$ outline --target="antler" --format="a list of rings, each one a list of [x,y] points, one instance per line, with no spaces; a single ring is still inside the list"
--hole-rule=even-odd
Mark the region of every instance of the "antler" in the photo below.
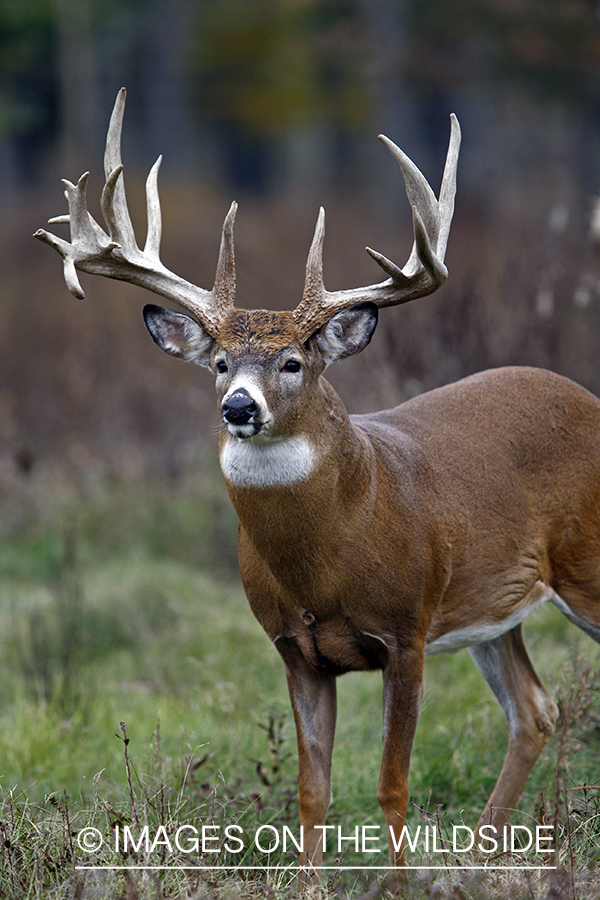
[[[63,179],[70,214],[49,219],[49,224],[70,223],[71,243],[41,229],[34,233],[36,237],[53,247],[64,259],[64,275],[68,290],[81,300],[84,295],[76,271],[102,275],[136,284],[175,302],[193,314],[213,337],[217,336],[223,318],[234,304],[235,288],[235,272],[233,228],[237,204],[233,202],[224,223],[214,286],[210,292],[190,283],[168,270],[160,261],[161,214],[157,180],[161,157],[156,162],[149,173],[146,185],[148,232],[143,252],[138,248],[126,201],[120,145],[126,94],[124,87],[118,93],[109,126],[104,161],[106,183],[102,192],[101,208],[107,231],[103,230],[87,210],[86,190],[89,173],[83,174],[76,185]]]
[[[136,284],[175,302],[193,314],[213,337],[217,337],[223,319],[235,303],[235,271],[233,229],[237,203],[232,204],[224,222],[214,287],[209,291],[192,284],[168,270],[160,261],[161,217],[158,184],[159,157],[149,173],[146,185],[148,229],[144,250],[139,250],[127,206],[120,147],[126,92],[124,88],[118,93],[109,126],[104,161],[106,183],[102,192],[100,204],[107,231],[96,222],[87,209],[86,189],[89,173],[84,173],[76,185],[63,179],[70,213],[49,220],[50,224],[70,223],[71,243],[40,228],[34,235],[54,248],[63,258],[65,280],[68,288],[78,299],[84,296],[76,271],[102,275]],[[450,140],[439,201],[422,174],[410,159],[389,138],[379,135],[399,164],[413,211],[414,246],[403,270],[378,252],[365,248],[389,277],[383,282],[357,289],[329,292],[324,288],[322,253],[324,234],[324,211],[321,207],[308,258],[303,298],[292,316],[305,340],[338,311],[368,300],[380,307],[400,304],[431,293],[443,284],[447,277],[447,270],[443,263],[453,212],[461,128],[452,114]]]
[[[438,201],[426,179],[410,159],[387,137],[380,135],[380,139],[388,148],[398,163],[402,172],[409,201],[412,207],[415,241],[408,261],[402,270],[383,255],[367,247],[367,251],[388,275],[388,280],[361,288],[331,292],[324,288],[322,253],[325,225],[325,209],[321,208],[308,257],[303,298],[292,315],[305,340],[337,312],[362,302],[370,301],[381,307],[397,305],[432,293],[444,283],[448,273],[443,263],[453,214],[457,167],[460,143],[460,128],[456,116],[452,113],[450,142]]]

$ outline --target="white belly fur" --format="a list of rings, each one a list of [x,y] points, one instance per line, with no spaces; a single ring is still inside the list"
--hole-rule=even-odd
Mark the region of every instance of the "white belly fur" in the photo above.
[[[547,585],[537,582],[532,592],[534,595],[530,603],[524,604],[509,616],[501,621],[477,623],[473,625],[447,633],[425,646],[425,656],[431,656],[445,652],[453,652],[471,646],[493,640],[520,624],[536,609],[548,601],[556,598],[555,592]]]

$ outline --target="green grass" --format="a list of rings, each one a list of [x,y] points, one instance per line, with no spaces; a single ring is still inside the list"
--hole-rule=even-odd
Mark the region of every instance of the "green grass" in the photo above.
[[[107,484],[90,495],[30,504],[5,532],[0,549],[0,783],[0,829],[5,851],[0,862],[0,896],[156,897],[287,897],[296,894],[292,876],[196,872],[75,872],[74,863],[123,864],[148,860],[141,850],[124,854],[113,847],[115,826],[175,830],[182,825],[240,826],[249,837],[262,824],[297,832],[295,740],[281,661],[251,614],[235,573],[235,519],[217,482],[200,480],[182,485],[159,483],[136,490]],[[545,749],[523,794],[517,821],[527,824],[560,811],[562,879],[575,875],[576,891],[553,896],[593,896],[584,880],[594,878],[600,832],[598,791],[577,790],[599,781],[600,712],[593,686],[598,660],[597,648],[551,609],[525,625],[534,664],[550,691],[561,697],[564,726]],[[430,821],[447,830],[453,823],[473,826],[499,771],[506,747],[506,729],[502,714],[466,652],[435,658],[427,663],[424,701],[412,758],[410,827]],[[339,713],[334,762],[334,798],[328,821],[350,835],[357,825],[384,825],[375,799],[381,748],[381,679],[377,673],[348,675],[339,680]],[[542,897],[549,884],[538,876],[465,876],[449,872],[414,876],[410,896]],[[368,875],[334,875],[328,887],[335,896],[357,895],[369,883]],[[215,856],[196,856],[158,845],[149,861],[206,864]],[[81,827],[96,826],[106,839],[102,852],[86,855],[76,843]],[[262,865],[269,856],[250,846],[228,861]],[[592,667],[591,675],[568,648],[575,638]],[[268,860],[292,863],[294,857],[276,852]],[[343,862],[366,862],[347,849]],[[386,865],[384,850],[367,862]]]

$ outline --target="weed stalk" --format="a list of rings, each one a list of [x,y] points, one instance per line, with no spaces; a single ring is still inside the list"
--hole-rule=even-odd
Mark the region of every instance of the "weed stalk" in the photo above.
[[[137,826],[139,827],[139,821],[135,799],[135,797],[131,775],[131,770],[128,752],[129,739],[126,733],[126,727],[124,722],[120,722],[120,727],[123,734],[122,739],[117,733],[116,736],[123,742],[126,771],[130,797],[131,808],[134,820]]]

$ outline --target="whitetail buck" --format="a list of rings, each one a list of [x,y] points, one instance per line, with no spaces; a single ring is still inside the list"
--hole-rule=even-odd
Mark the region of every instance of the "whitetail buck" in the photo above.
[[[528,368],[503,368],[485,372],[410,400],[395,409],[351,417],[322,374],[327,365],[365,349],[374,331],[378,308],[398,304],[432,293],[447,279],[443,258],[452,219],[460,135],[454,116],[439,203],[419,170],[389,139],[382,139],[400,166],[413,212],[415,244],[404,270],[369,249],[388,277],[381,283],[354,290],[327,292],[322,278],[323,211],[309,253],[303,298],[294,312],[248,311],[234,308],[235,275],[232,231],[235,203],[225,220],[215,283],[208,292],[169,272],[159,261],[160,221],[156,163],[147,182],[149,232],[144,250],[138,250],[126,204],[119,150],[125,94],[119,94],[108,132],[102,207],[107,233],[92,218],[86,208],[86,173],[76,185],[64,181],[70,214],[50,221],[71,223],[71,244],[40,229],[35,235],[61,253],[68,289],[83,297],[75,269],[135,283],[182,305],[193,317],[151,305],[143,311],[152,338],[167,353],[213,370],[221,418],[219,454],[228,490],[239,517],[239,555],[241,575],[251,608],[284,660],[297,731],[300,815],[305,837],[305,881],[316,882],[321,861],[321,836],[330,800],[330,776],[336,714],[336,677],[351,670],[383,670],[383,758],[377,795],[388,827],[399,835],[407,811],[409,758],[419,712],[425,654],[467,647],[505,712],[510,740],[504,766],[480,820],[503,826],[517,801],[534,762],[554,728],[558,710],[535,674],[522,641],[521,622],[548,600],[597,641],[600,636],[600,402],[581,387],[550,372]],[[405,853],[390,842],[392,866],[403,866]]]

